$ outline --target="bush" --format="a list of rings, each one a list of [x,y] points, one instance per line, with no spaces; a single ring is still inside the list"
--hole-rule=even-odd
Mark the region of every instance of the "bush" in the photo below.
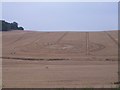
[[[18,27],[18,30],[24,30],[24,28],[22,27]]]

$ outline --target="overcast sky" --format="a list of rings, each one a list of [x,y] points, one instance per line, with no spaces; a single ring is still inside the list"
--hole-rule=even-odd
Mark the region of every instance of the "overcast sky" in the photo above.
[[[73,31],[95,30],[114,30],[118,29],[118,3],[116,2],[75,2],[35,2],[37,3],[29,2],[16,2],[18,3],[12,2],[6,2],[2,3],[2,19],[7,20],[5,21],[11,22],[15,21],[19,23],[19,25],[23,26],[26,30],[37,30],[41,31],[50,30],[55,31],[62,30],[69,31]]]

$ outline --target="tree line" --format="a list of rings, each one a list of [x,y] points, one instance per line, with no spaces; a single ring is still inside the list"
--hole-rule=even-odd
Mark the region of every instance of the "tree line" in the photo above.
[[[24,30],[24,28],[22,27],[18,27],[18,23],[16,22],[9,23],[4,20],[0,20],[0,31],[4,31],[17,30]]]

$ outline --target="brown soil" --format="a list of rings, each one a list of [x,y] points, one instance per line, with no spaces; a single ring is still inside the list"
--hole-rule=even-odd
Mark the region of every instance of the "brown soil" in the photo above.
[[[117,87],[117,85],[113,83],[118,81],[118,66],[117,62],[118,58],[118,31],[100,32],[48,32],[16,31],[12,31],[8,32],[2,32],[2,41],[3,39],[2,48],[2,57],[1,57],[3,61],[3,87],[12,88],[21,88],[19,87],[26,88],[24,87],[31,88],[35,88],[33,87],[41,88],[48,87],[52,88],[59,87],[63,88],[64,87],[71,88],[88,87],[92,88],[93,87]]]

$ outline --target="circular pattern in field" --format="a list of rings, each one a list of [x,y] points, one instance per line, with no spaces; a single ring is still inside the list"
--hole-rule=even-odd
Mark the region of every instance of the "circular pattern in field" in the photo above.
[[[83,46],[84,43],[78,44],[64,43],[57,43],[59,44],[54,44],[46,46],[45,48],[48,49],[61,50],[75,50],[77,48],[78,49],[79,48],[80,49],[81,48],[82,50]]]
[[[59,53],[57,54],[64,53],[62,54],[67,53],[65,54],[70,53],[79,53],[83,54],[81,53],[85,54],[87,52],[95,52],[101,50],[105,48],[105,46],[101,44],[92,42],[89,42],[88,47],[87,46],[86,42],[82,41],[84,42],[78,43],[58,43],[54,44],[56,43],[51,43],[44,45],[44,44],[40,46],[39,44],[39,46],[33,45],[35,46],[31,46],[31,45],[19,48],[20,52],[25,52],[23,53],[27,52],[25,53],[30,52],[28,53],[33,52],[37,54],[38,53],[45,53],[43,54],[47,53],[46,54],[49,52],[54,53]]]
[[[99,51],[105,48],[105,46],[101,44],[92,42],[90,42],[89,45],[89,51],[92,52]]]
[[[54,49],[60,49],[64,50],[69,49],[73,49],[75,47],[73,45],[61,44],[55,44],[53,45],[48,46],[45,48]]]
[[[54,44],[52,44],[45,47],[45,48],[49,49],[62,50],[75,50],[80,51],[84,49],[85,50],[83,51],[87,50],[87,49],[84,48],[87,48],[86,43],[84,42],[81,43],[77,44],[73,43],[75,44],[64,43]],[[101,50],[105,48],[105,46],[101,44],[92,42],[89,42],[88,46],[88,50],[88,51],[92,52]]]
[[[49,45],[43,48],[53,51],[56,51],[66,53],[85,53],[85,44],[84,46],[85,42],[79,43],[75,43],[67,42],[65,43],[58,43]]]

